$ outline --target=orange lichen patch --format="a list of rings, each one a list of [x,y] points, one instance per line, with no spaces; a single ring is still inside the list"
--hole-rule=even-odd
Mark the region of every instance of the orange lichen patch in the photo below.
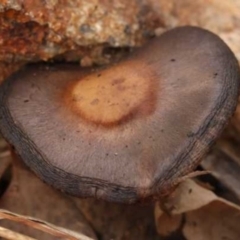
[[[107,126],[119,124],[136,116],[145,116],[150,114],[154,111],[156,99],[156,95],[157,89],[155,85],[153,88],[153,81],[154,77],[152,77],[150,72],[147,74],[137,67],[133,65],[134,69],[125,63],[111,68],[111,70],[106,70],[92,74],[77,82],[72,88],[68,97],[68,104],[70,104],[72,110],[76,112],[87,121]]]
[[[43,52],[41,45],[44,44],[46,38],[48,34],[47,25],[39,25],[37,22],[31,21],[25,17],[26,18],[20,18],[20,14],[18,11],[10,10],[0,14],[0,24],[2,27],[0,30],[0,43],[1,47],[0,52],[0,56],[3,56],[7,54],[17,54],[23,56],[28,56],[32,58],[36,58],[41,52]]]

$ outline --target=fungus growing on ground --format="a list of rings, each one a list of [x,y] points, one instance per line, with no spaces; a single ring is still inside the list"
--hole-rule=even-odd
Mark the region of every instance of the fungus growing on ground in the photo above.
[[[2,134],[14,147],[25,163],[42,179],[49,184],[68,193],[82,197],[94,197],[110,201],[131,203],[160,197],[170,191],[182,178],[193,170],[221,132],[236,107],[239,83],[239,67],[234,55],[221,39],[210,32],[194,27],[182,27],[167,32],[131,54],[128,58],[106,68],[93,71],[68,64],[62,65],[33,65],[27,66],[7,79],[0,88],[0,126]]]

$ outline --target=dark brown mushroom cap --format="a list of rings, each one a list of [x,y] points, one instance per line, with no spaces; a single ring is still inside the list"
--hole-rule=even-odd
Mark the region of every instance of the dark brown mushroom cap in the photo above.
[[[4,82],[0,91],[0,125],[2,133],[15,148],[27,165],[46,182],[68,193],[79,196],[91,196],[111,201],[131,203],[159,196],[172,188],[180,178],[193,170],[219,134],[236,107],[239,83],[239,67],[234,55],[220,38],[209,32],[195,27],[183,27],[172,30],[153,40],[124,60],[107,68],[93,71],[70,65],[33,65],[25,67]]]

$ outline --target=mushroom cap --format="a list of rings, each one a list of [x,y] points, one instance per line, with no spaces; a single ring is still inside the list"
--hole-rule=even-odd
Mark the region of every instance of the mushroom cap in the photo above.
[[[25,163],[42,179],[49,184],[68,193],[83,197],[91,196],[111,201],[129,203],[155,198],[165,194],[177,184],[181,178],[193,170],[223,129],[228,119],[233,113],[237,103],[239,83],[239,66],[232,52],[218,36],[196,27],[181,27],[167,32],[147,44],[120,62],[107,67],[92,70],[69,64],[59,65],[29,65],[13,75],[2,84],[0,91],[0,126],[2,134],[14,147]]]

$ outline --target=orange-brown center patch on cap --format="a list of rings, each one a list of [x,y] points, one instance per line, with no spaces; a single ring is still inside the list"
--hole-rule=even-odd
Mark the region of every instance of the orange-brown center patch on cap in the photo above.
[[[67,93],[67,102],[70,106],[71,110],[87,121],[105,126],[113,126],[129,120],[136,117],[145,116],[151,114],[155,108],[158,88],[156,80],[154,84],[154,77],[151,71],[144,69],[142,65],[136,61],[128,61],[128,64],[118,66],[114,66],[111,70],[107,70],[92,74],[76,82]],[[133,68],[137,69],[134,72]],[[132,65],[132,69],[129,65]]]

